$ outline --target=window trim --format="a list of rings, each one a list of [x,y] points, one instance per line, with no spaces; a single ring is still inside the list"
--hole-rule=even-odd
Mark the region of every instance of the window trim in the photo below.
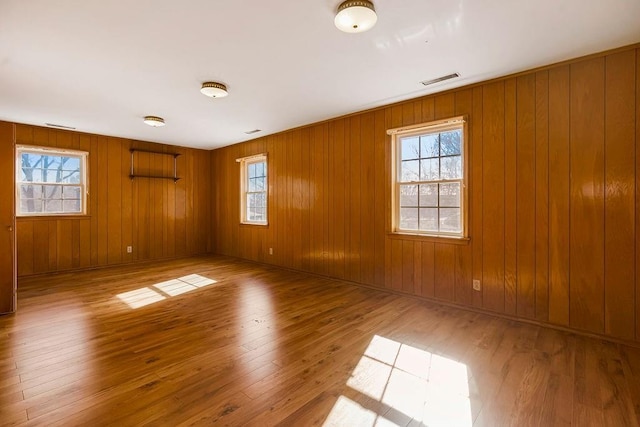
[[[462,115],[450,118],[387,130],[387,134],[391,137],[390,193],[391,197],[390,222],[389,234],[395,236],[404,236],[427,240],[469,241],[468,224],[468,184],[469,180],[468,141],[468,123],[467,116]],[[413,230],[404,230],[399,228],[400,193],[399,188],[401,184],[398,178],[398,172],[401,167],[400,138],[422,135],[426,133],[444,132],[449,130],[462,128],[462,147],[461,151],[462,171],[462,180],[452,180],[461,183],[460,211],[462,229],[461,233],[440,232]]]
[[[236,160],[240,165],[240,225],[261,226],[268,226],[269,211],[269,176],[268,165],[269,165],[267,153],[263,153],[236,159]],[[246,197],[248,193],[248,165],[265,162],[265,189],[263,192],[265,193],[266,205],[265,221],[251,221],[246,218]],[[261,192],[253,192],[256,193],[263,193]]]
[[[54,217],[58,218],[63,217],[85,217],[89,216],[88,208],[89,190],[89,175],[88,170],[89,158],[89,152],[80,150],[52,147],[48,147],[25,145],[16,145],[15,156],[15,163],[16,167],[15,180],[16,216],[18,218]],[[47,183],[50,185],[81,187],[80,193],[81,193],[82,212],[77,213],[69,212],[43,212],[25,213],[21,212],[20,205],[21,200],[19,186],[23,181],[19,180],[19,175],[22,168],[20,161],[21,155],[24,153],[46,153],[53,156],[61,156],[70,155],[80,157],[80,174],[81,180],[80,184]]]

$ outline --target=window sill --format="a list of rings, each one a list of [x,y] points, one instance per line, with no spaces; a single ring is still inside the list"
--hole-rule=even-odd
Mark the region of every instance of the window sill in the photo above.
[[[470,237],[437,236],[433,235],[413,233],[395,232],[390,232],[386,234],[390,239],[409,240],[416,240],[426,242],[430,242],[446,244],[463,245],[468,245],[470,242]]]
[[[87,220],[91,218],[91,215],[78,214],[80,215],[28,215],[16,216],[16,221],[21,222],[21,221],[42,220]]]
[[[270,225],[267,223],[255,223],[245,222],[241,222],[240,225],[242,227],[264,227],[266,228]]]

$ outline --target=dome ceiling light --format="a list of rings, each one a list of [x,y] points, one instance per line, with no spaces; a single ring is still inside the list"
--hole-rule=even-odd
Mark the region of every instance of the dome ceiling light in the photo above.
[[[227,88],[224,84],[216,82],[203,82],[201,89],[201,93],[209,97],[213,98],[217,98],[226,97],[228,94]]]
[[[165,125],[165,122],[163,118],[155,116],[145,116],[144,119],[144,123],[150,126],[155,127],[161,127]]]
[[[339,7],[334,22],[337,28],[344,32],[351,33],[359,33],[364,32],[372,28],[377,21],[377,15],[373,3],[367,0],[346,0]]]

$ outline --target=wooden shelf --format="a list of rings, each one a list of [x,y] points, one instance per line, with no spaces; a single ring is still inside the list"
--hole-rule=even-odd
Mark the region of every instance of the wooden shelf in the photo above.
[[[129,175],[129,178],[133,180],[135,178],[139,178],[158,179],[170,179],[176,182],[181,179],[180,177],[168,176],[148,175],[142,175],[137,174],[133,175]]]
[[[168,152],[152,151],[154,150],[139,149],[131,148],[129,151],[132,153],[138,152],[145,153],[155,154],[171,156],[175,158],[179,157],[181,155],[180,153]]]
[[[150,150],[130,148],[131,158],[131,165],[129,178],[132,180],[136,178],[159,179],[171,179],[175,183],[182,178],[177,176],[177,158],[182,154],[172,152],[170,153],[166,152],[162,152]],[[134,170],[134,153],[144,153],[164,155],[173,157],[173,176],[158,175],[144,174],[136,174]]]

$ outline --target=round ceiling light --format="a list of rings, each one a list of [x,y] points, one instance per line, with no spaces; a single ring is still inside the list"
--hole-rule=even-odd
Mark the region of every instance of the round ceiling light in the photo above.
[[[155,116],[145,116],[144,119],[144,123],[150,126],[155,127],[161,127],[165,125],[165,122],[163,118]]]
[[[201,93],[209,97],[215,98],[219,98],[227,96],[228,94],[227,88],[224,84],[215,82],[206,82],[202,84]]]
[[[357,33],[364,32],[372,28],[377,21],[377,15],[373,3],[366,0],[346,0],[339,7],[334,22],[337,28],[344,32],[351,33]]]

